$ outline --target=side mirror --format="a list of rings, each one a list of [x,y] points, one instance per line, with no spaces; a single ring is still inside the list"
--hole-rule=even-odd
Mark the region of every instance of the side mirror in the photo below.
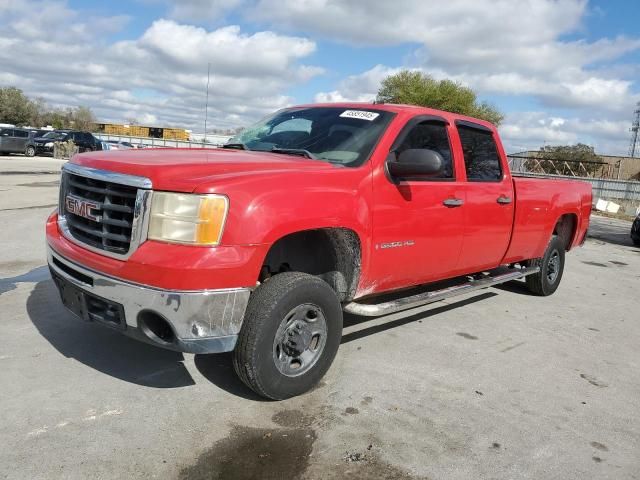
[[[423,176],[428,177],[435,176],[443,172],[444,166],[444,159],[439,153],[433,150],[425,149],[406,149],[393,161],[387,161],[387,167],[390,175],[395,178]]]

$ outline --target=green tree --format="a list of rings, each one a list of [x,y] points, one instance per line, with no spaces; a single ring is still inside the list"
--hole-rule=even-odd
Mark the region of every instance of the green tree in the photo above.
[[[28,122],[30,126],[36,127],[40,127],[48,125],[46,116],[49,112],[49,108],[43,98],[38,97],[31,101],[32,105],[31,116]]]
[[[96,118],[94,114],[90,108],[83,106],[77,108],[72,112],[72,116],[73,128],[84,131],[94,131],[96,122]]]
[[[527,161],[526,166],[528,171],[544,173],[577,176],[592,176],[597,173],[603,173],[607,165],[603,160],[595,151],[593,147],[582,143],[575,144],[577,145],[553,146],[543,146],[535,155],[536,160],[531,160]]]
[[[35,108],[33,103],[24,94],[20,89],[13,87],[0,88],[0,123],[8,123],[18,125],[24,125],[28,124],[33,114]]]
[[[504,115],[491,105],[485,102],[479,102],[476,93],[471,89],[451,80],[435,80],[430,76],[421,72],[406,70],[402,70],[396,74],[388,76],[383,80],[377,95],[377,100],[386,103],[394,103],[418,105],[466,115],[486,120],[496,125],[502,122]]]

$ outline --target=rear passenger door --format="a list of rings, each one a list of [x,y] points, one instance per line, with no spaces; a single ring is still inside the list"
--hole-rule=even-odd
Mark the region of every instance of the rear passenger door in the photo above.
[[[466,181],[466,190],[464,210],[465,214],[465,231],[462,249],[458,266],[462,270],[467,273],[477,272],[496,267],[500,264],[507,250],[511,236],[514,212],[513,183],[503,155],[494,136],[494,131],[482,125],[464,121],[457,121],[456,125],[462,149],[465,167]]]
[[[25,130],[15,130],[14,133],[15,137],[14,144],[14,152],[19,153],[25,153],[26,148],[29,138],[29,131]]]

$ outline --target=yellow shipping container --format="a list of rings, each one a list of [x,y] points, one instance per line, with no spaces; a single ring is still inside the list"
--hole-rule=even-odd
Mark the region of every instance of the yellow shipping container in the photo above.
[[[188,141],[190,138],[189,132],[184,129],[155,127],[148,127],[136,125],[112,124],[96,124],[97,130],[102,133],[113,135],[137,137],[158,138]]]

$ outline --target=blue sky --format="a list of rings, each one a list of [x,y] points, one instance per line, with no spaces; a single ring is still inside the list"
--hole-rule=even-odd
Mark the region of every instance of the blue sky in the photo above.
[[[490,101],[507,115],[500,128],[509,152],[538,147],[543,144],[589,143],[602,153],[625,154],[629,145],[629,129],[635,102],[640,101],[640,27],[640,2],[567,0],[405,0],[388,1],[320,0],[145,0],[123,1],[72,0],[0,0],[0,44],[14,54],[0,54],[0,86],[13,85],[56,106],[88,105],[103,121],[136,121],[202,130],[207,61],[212,63],[209,126],[224,128],[246,125],[270,111],[291,104],[316,101],[372,100],[382,78],[403,68],[417,69],[438,78],[451,78],[475,89],[482,100]],[[52,65],[52,58],[65,58],[66,66]]]

